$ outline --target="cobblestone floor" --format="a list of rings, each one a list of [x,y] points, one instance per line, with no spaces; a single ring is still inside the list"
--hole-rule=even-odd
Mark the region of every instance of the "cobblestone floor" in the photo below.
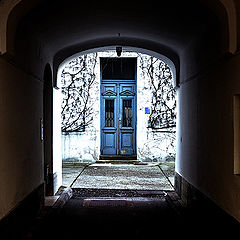
[[[159,166],[155,164],[150,164],[144,165],[122,164],[92,164],[84,169],[84,166],[63,167],[63,186],[77,188],[87,188],[110,189],[132,189],[165,190],[173,190],[173,176],[169,175],[167,171],[169,167],[166,165],[159,168]]]

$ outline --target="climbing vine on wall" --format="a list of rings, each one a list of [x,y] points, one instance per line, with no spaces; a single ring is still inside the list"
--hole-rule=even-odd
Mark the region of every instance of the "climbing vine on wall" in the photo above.
[[[62,110],[61,114],[62,120],[62,132],[85,132],[86,127],[90,125],[93,119],[93,109],[92,104],[90,97],[91,89],[95,83],[96,77],[95,71],[97,60],[97,53],[90,53],[92,54],[82,55],[74,59],[67,64],[63,70],[61,75],[62,91],[63,98],[62,105]]]
[[[82,55],[74,59],[67,64],[63,70],[61,75],[63,99],[62,104],[62,132],[84,132],[87,126],[90,126],[93,119],[93,114],[92,101],[90,95],[91,90],[94,84],[98,84],[96,80],[96,68],[98,55],[94,53]],[[173,76],[170,67],[162,61],[154,57],[143,54],[138,54],[140,64],[138,67],[141,72],[141,74],[148,83],[152,94],[151,99],[151,112],[148,121],[148,127],[152,129],[168,129],[176,127],[176,92],[173,85]]]
[[[176,92],[173,85],[173,78],[171,70],[167,64],[160,60],[154,57],[146,55],[139,54],[140,60],[140,66],[139,66],[142,71],[143,76],[148,79],[152,94],[151,109],[151,114],[149,115],[148,126],[153,129],[159,129],[172,128],[176,127]]]

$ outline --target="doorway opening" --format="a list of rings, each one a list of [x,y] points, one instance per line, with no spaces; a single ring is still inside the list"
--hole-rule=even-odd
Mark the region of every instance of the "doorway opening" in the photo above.
[[[101,51],[76,56],[64,65],[61,72],[62,107],[61,112],[62,122],[62,142],[63,186],[77,186],[76,182],[87,183],[80,186],[89,188],[90,186],[111,188],[109,178],[117,178],[107,170],[101,174],[102,168],[99,164],[105,164],[114,165],[114,173],[119,172],[122,163],[132,164],[132,170],[124,165],[125,172],[132,173],[132,181],[139,180],[140,166],[144,172],[146,167],[153,172],[145,180],[152,183],[156,180],[156,189],[173,189],[174,181],[176,146],[176,92],[174,84],[174,72],[167,63],[153,56],[133,51],[124,51],[121,57],[118,57],[115,50]],[[117,188],[124,188],[124,184],[129,188],[129,184],[124,181]],[[101,184],[95,186],[92,182],[100,182]],[[137,184],[132,183],[132,187],[138,187]],[[144,188],[141,182],[138,188]],[[112,188],[116,187],[113,182]],[[104,186],[104,181],[108,182]],[[93,171],[99,169],[99,172]],[[121,176],[126,179],[126,176]]]
[[[100,102],[100,133],[101,135],[100,140],[100,159],[104,160],[105,159],[119,160],[128,159],[137,159],[136,148],[136,138],[137,116],[137,88],[136,84],[137,80],[137,58],[130,57],[126,58],[118,58],[120,57],[113,58],[107,57],[109,58],[100,58]]]

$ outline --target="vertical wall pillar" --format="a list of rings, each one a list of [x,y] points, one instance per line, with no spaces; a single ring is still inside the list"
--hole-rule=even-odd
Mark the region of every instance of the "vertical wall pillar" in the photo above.
[[[62,182],[62,156],[61,151],[62,153],[61,144],[61,101],[62,103],[61,90],[54,87],[53,92],[53,193],[56,193],[59,187],[61,186]]]
[[[44,150],[44,172],[45,190],[45,194],[48,195],[53,195],[53,97],[52,76],[51,66],[48,63],[45,68],[44,74],[43,107],[43,128]]]

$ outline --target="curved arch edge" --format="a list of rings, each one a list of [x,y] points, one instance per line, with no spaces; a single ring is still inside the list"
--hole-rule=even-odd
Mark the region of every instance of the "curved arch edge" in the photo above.
[[[166,55],[167,51],[165,51],[165,54],[162,54],[161,51],[158,52],[147,49],[142,47],[122,46],[125,52],[126,51],[132,51],[150,55],[159,59],[166,63],[171,68],[173,76],[174,82],[174,86],[175,88],[179,87],[179,59],[177,55],[171,52],[170,56],[172,56],[171,58]],[[90,48],[86,50],[78,51],[74,53],[70,54],[62,54],[56,57],[54,63],[54,83],[53,83],[55,88],[60,88],[60,84],[56,80],[61,78],[60,77],[64,65],[72,59],[80,55],[96,52],[100,51],[115,50],[116,45],[112,45],[108,46],[94,48]]]

